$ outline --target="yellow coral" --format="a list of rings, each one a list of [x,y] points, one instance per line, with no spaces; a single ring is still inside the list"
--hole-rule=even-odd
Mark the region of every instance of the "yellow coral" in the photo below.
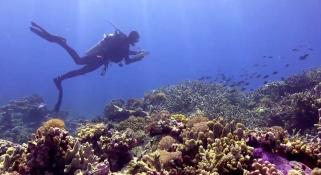
[[[57,118],[54,118],[50,119],[42,124],[42,126],[37,130],[41,132],[45,132],[49,131],[50,128],[54,128],[56,127],[62,129],[66,128],[65,127],[65,122],[62,120]]]
[[[184,123],[187,123],[188,119],[184,114],[173,114],[172,116],[171,114],[171,119]]]
[[[90,139],[94,137],[95,136],[101,135],[107,128],[105,124],[103,123],[89,123],[77,128],[77,136],[82,139]]]
[[[321,175],[321,168],[314,168],[311,173],[311,175]]]
[[[304,175],[305,173],[300,172],[302,171],[291,169],[293,170],[290,170],[288,171],[288,175]]]
[[[49,128],[52,127],[56,127],[62,129],[65,127],[65,122],[62,120],[57,118],[53,118],[49,120],[42,125]]]

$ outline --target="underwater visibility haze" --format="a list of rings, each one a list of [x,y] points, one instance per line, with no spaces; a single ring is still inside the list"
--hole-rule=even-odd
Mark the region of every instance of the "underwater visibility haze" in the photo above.
[[[212,174],[268,174],[321,174],[321,96],[321,1],[317,0],[197,0],[93,0],[87,1],[73,0],[39,1],[0,0],[0,174],[58,174],[86,174],[90,175],[117,174],[171,174],[175,175]],[[61,104],[57,108],[58,92],[63,93]],[[83,66],[83,70],[66,74]]]
[[[1,0],[0,19],[2,24],[0,29],[2,54],[1,59],[1,103],[5,103],[12,98],[17,98],[35,93],[44,97],[51,106],[55,103],[57,94],[52,79],[72,69],[79,68],[62,48],[54,44],[49,43],[33,34],[29,29],[30,21],[34,21],[52,33],[66,38],[68,43],[81,55],[103,38],[104,33],[114,33],[114,28],[107,22],[110,21],[127,34],[132,30],[137,30],[140,34],[140,40],[136,47],[147,50],[151,53],[145,60],[121,68],[116,65],[109,67],[105,77],[99,76],[99,71],[65,81],[65,91],[62,109],[91,115],[99,113],[106,102],[112,99],[136,97],[142,96],[145,92],[162,86],[189,80],[194,80],[204,76],[214,77],[221,73],[236,77],[245,72],[259,72],[263,75],[278,71],[278,75],[269,78],[275,80],[297,73],[305,69],[318,66],[321,62],[318,58],[321,52],[318,48],[320,44],[321,14],[319,1],[263,1],[259,2],[245,1],[240,2],[234,1],[126,1],[60,1],[44,2],[35,0],[26,2]],[[307,53],[311,54],[306,61],[301,61],[297,58]],[[252,80],[253,89],[258,87],[263,83],[257,80]],[[256,63],[269,65],[266,67],[252,67]],[[292,49],[302,47],[307,47],[295,53]],[[284,65],[288,63],[292,65],[285,70]],[[273,55],[272,59],[262,57]],[[313,51],[306,50],[313,47]]]

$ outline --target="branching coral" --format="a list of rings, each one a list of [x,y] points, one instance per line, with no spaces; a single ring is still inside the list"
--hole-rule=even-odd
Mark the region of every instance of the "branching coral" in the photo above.
[[[250,175],[285,175],[282,172],[277,169],[276,170],[276,166],[267,161],[263,161],[262,159],[256,160],[256,158],[252,164]]]
[[[229,88],[223,86],[219,84],[202,82],[194,81],[190,81],[192,82],[187,82],[173,86],[162,88],[154,93],[162,92],[166,95],[166,99],[161,104],[156,106],[152,106],[152,111],[157,110],[167,110],[173,113],[179,113],[184,115],[189,116],[198,111],[201,111],[207,116],[215,117],[220,116],[225,116],[225,118],[229,120],[234,119],[245,122],[248,125],[254,126],[261,122],[259,116],[254,112],[248,110],[250,101],[245,95],[239,92]]]
[[[0,173],[4,173],[6,171],[10,172],[14,172],[14,170],[19,170],[20,165],[21,164],[25,161],[23,155],[25,151],[25,149],[23,146],[9,142],[10,141],[0,140],[0,151],[1,149],[0,158]],[[22,170],[20,170],[20,171],[24,171]]]
[[[93,151],[92,145],[87,142],[86,143],[81,145],[77,140],[72,150],[69,150],[66,155],[66,162],[70,162],[69,164],[65,165],[64,173],[67,174],[72,174],[72,172],[76,172],[73,174],[90,174],[94,172],[98,173],[108,174],[109,170],[109,165],[108,161],[106,161],[99,163],[100,158],[94,154],[94,149]]]
[[[211,173],[228,174],[239,173],[243,172],[243,169],[249,169],[248,165],[250,161],[252,154],[253,148],[246,145],[245,141],[236,141],[228,137],[224,137],[220,139],[215,139],[214,143],[209,145],[206,149],[201,146],[199,148],[199,155],[195,158],[198,159],[197,172],[202,173]]]

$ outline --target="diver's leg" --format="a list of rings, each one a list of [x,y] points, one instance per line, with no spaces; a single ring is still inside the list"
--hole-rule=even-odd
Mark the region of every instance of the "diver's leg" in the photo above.
[[[88,73],[96,69],[101,66],[100,62],[98,65],[98,63],[96,64],[90,64],[85,66],[80,69],[79,69],[72,71],[69,72],[61,76],[59,76],[56,78],[54,78],[54,82],[58,90],[58,99],[55,105],[54,110],[55,112],[59,112],[61,106],[63,95],[63,89],[61,84],[63,80],[74,77]]]
[[[59,44],[66,43],[66,39],[62,37],[50,34],[50,33],[35,23],[33,22],[31,22],[32,27],[31,25],[30,29],[31,31],[39,36],[44,39],[45,39],[50,42],[54,42]]]
[[[62,89],[62,85],[61,84],[63,80],[78,76],[91,72],[95,70],[101,66],[103,64],[101,63],[95,63],[97,64],[92,64],[86,65],[83,67],[79,69],[68,72],[62,75],[55,78],[54,77],[54,82],[58,90],[60,90]]]
[[[67,44],[66,39],[62,37],[51,34],[47,31],[35,23],[33,22],[31,22],[32,26],[31,25],[30,30],[39,36],[45,39],[50,42],[53,42],[58,44],[66,50],[73,59],[76,64],[80,65],[89,64],[89,59],[85,59],[81,58],[75,50]]]
[[[88,56],[80,57],[76,51],[66,43],[61,43],[61,44],[59,43],[60,46],[64,48],[73,59],[75,63],[79,65],[83,65],[87,64],[87,65],[95,63],[96,58],[92,56]]]
[[[62,89],[58,89],[58,99],[55,105],[54,110],[55,112],[59,112],[61,105],[63,97],[63,89],[61,88]]]

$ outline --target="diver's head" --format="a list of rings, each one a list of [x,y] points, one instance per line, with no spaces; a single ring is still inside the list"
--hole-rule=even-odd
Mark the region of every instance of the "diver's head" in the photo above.
[[[128,36],[128,38],[129,44],[134,45],[139,41],[139,33],[136,31],[131,31]]]

